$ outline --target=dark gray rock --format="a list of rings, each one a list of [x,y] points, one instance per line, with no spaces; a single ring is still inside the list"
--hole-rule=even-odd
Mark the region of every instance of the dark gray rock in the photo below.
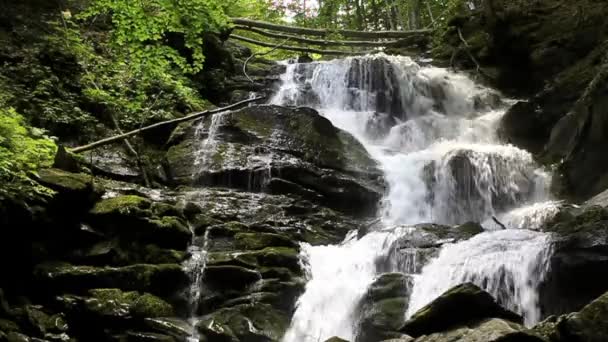
[[[522,317],[501,307],[490,294],[470,283],[465,283],[451,289],[415,313],[404,325],[400,331],[414,337],[444,331],[454,327],[463,326],[490,318],[501,318],[512,322],[521,324],[523,320]]]

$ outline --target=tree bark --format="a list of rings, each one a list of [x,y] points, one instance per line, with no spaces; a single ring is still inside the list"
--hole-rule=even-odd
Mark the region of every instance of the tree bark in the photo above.
[[[323,37],[333,33],[338,33],[345,37],[354,38],[380,39],[397,38],[407,38],[413,35],[421,35],[430,34],[432,30],[425,29],[405,31],[371,31],[339,30],[335,31],[319,29],[306,28],[302,27],[281,25],[265,22],[239,18],[231,18],[232,22],[236,25],[240,25],[248,27],[253,27],[266,29],[295,34],[319,36]]]
[[[355,52],[335,50],[322,50],[318,49],[308,48],[293,46],[281,46],[280,49],[285,50],[301,52],[321,54],[324,55],[358,55],[370,53],[375,51],[361,51]],[[233,34],[229,37],[238,40],[265,47],[274,47],[277,45],[261,41]]]
[[[238,108],[244,105],[258,101],[266,97],[256,97],[256,98],[244,100],[225,107],[199,112],[193,113],[184,117],[160,122],[121,134],[100,140],[86,145],[73,148],[70,151],[74,153],[79,153],[90,150],[116,142],[155,128],[161,127],[166,125],[175,124],[200,118],[205,116],[214,114]]]

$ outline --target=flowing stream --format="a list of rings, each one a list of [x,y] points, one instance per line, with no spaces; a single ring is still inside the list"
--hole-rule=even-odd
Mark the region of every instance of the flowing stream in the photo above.
[[[414,285],[407,317],[451,287],[466,281],[474,282],[495,296],[502,304],[524,316],[528,325],[540,320],[537,288],[547,270],[547,260],[551,250],[550,237],[543,233],[526,229],[539,227],[556,209],[558,204],[551,201],[546,190],[550,176],[536,165],[528,152],[501,142],[496,133],[497,125],[510,103],[491,90],[478,85],[466,76],[430,66],[421,66],[409,58],[380,54],[304,64],[288,64],[280,87],[271,102],[283,105],[309,106],[315,108],[336,126],[349,132],[362,142],[383,171],[389,188],[380,210],[381,228],[358,239],[351,233],[341,245],[321,246],[302,245],[302,258],[308,266],[309,279],[304,293],[299,299],[291,325],[284,338],[285,342],[314,342],[337,336],[352,341],[356,339],[356,307],[379,271],[377,260],[390,256],[394,240],[412,233],[412,225],[425,222],[454,225],[470,221],[483,222],[486,231],[465,242],[445,244],[435,258],[422,268],[415,257],[407,263],[394,263],[391,270],[414,274]],[[500,231],[491,219],[494,215],[510,229]]]

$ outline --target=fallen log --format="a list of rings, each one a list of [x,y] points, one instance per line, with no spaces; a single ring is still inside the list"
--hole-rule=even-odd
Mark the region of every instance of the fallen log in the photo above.
[[[371,47],[386,47],[398,45],[403,45],[420,41],[423,37],[419,37],[413,36],[406,39],[391,40],[385,41],[359,41],[337,40],[330,40],[314,39],[293,35],[271,32],[247,26],[238,25],[233,28],[236,30],[241,30],[259,34],[266,37],[280,39],[286,39],[297,42],[314,45],[325,46],[356,46]]]
[[[90,150],[116,142],[152,129],[167,125],[179,123],[226,111],[238,108],[246,104],[256,102],[265,98],[264,96],[251,99],[244,100],[225,107],[193,113],[183,117],[160,122],[134,130],[128,132],[93,142],[89,144],[70,149],[70,152],[75,153],[79,153]]]
[[[416,35],[424,35],[432,33],[432,30],[426,29],[399,31],[394,30],[390,31],[366,31],[344,30],[332,30],[316,29],[293,26],[282,25],[259,21],[241,18],[231,18],[231,21],[236,25],[266,29],[288,33],[303,35],[326,36],[335,33],[337,33],[345,37],[354,38],[382,39],[395,38],[407,38]]]
[[[376,51],[361,51],[353,52],[349,51],[331,50],[325,50],[285,45],[280,47],[280,49],[285,50],[301,52],[312,53],[326,55],[362,55],[375,52]],[[276,46],[276,44],[269,43],[233,34],[229,37],[234,39],[264,47],[270,47],[272,48]]]

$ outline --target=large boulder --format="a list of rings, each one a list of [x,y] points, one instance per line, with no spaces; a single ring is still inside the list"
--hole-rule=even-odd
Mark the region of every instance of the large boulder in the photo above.
[[[434,333],[420,337],[414,340],[416,342],[450,342],[454,341],[465,342],[546,342],[543,338],[533,333],[527,331],[525,327],[520,324],[507,320],[496,318],[491,318],[466,326],[456,327],[443,332]]]
[[[599,342],[608,340],[608,292],[601,296],[587,305],[581,311],[558,317],[554,316],[550,317],[533,328],[534,333],[543,337],[547,340],[553,342]]]
[[[354,213],[372,213],[383,193],[382,174],[363,146],[351,135],[334,127],[330,122],[311,108],[292,108],[265,105],[249,107],[238,111],[214,116],[190,127],[187,134],[173,140],[173,145],[167,154],[168,166],[175,183],[194,183],[237,188],[252,191],[271,191],[275,193],[309,193],[311,198],[317,198],[326,205]]]
[[[590,206],[583,208],[564,207],[551,222],[546,225],[545,230],[554,234],[553,251],[550,260],[549,271],[539,291],[542,310],[545,316],[577,311],[592,300],[608,290],[608,275],[598,271],[608,267],[608,208],[597,206]]]
[[[446,330],[455,327],[478,323],[489,318],[499,318],[520,324],[522,323],[522,317],[501,307],[490,294],[482,290],[473,284],[468,283],[457,286],[451,289],[414,314],[404,325],[400,330],[410,336],[416,337]]]
[[[255,305],[243,304],[221,309],[202,317],[200,321],[197,325],[198,330],[210,341],[243,342],[253,341],[266,342],[272,342],[280,340],[288,326],[288,317],[283,313],[279,312],[270,305],[259,303]]]
[[[374,342],[385,339],[402,336],[398,331],[405,321],[404,312],[407,311],[409,299],[413,285],[413,281],[410,276],[400,273],[386,273],[379,276],[370,286],[367,292],[363,298],[358,310],[359,314],[358,333],[355,342]]]

